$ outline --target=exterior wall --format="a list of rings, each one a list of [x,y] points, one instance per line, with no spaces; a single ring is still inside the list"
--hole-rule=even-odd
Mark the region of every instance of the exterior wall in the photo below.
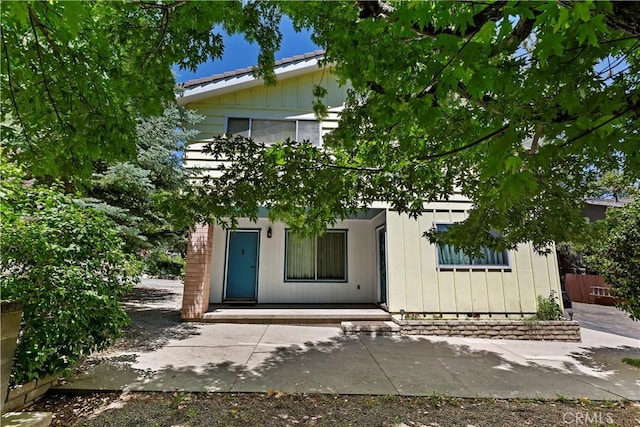
[[[437,264],[437,248],[421,235],[433,226],[434,222],[455,222],[463,220],[466,216],[465,211],[471,207],[470,203],[443,203],[429,204],[422,216],[415,220],[391,211],[387,213],[388,266],[389,288],[389,309],[393,312],[435,313],[441,313],[448,317],[456,317],[456,315],[479,314],[483,317],[517,317],[535,313],[537,306],[537,295],[548,296],[553,289],[560,295],[560,288],[555,249],[547,256],[536,255],[530,244],[520,245],[517,251],[509,251],[510,268],[439,268]]]
[[[242,117],[280,119],[297,119],[316,120],[313,110],[313,86],[320,84],[327,88],[327,95],[324,99],[330,111],[328,117],[321,123],[323,135],[337,127],[338,113],[346,98],[347,87],[339,87],[338,83],[328,70],[318,69],[318,71],[301,76],[279,81],[276,86],[261,86],[211,98],[203,101],[188,104],[188,108],[195,110],[200,114],[204,116],[204,120],[193,127],[199,131],[198,140],[191,142],[186,149],[184,167],[214,168],[217,162],[212,162],[211,158],[201,152],[205,144],[203,141],[222,134],[226,131],[226,117]]]
[[[194,231],[189,234],[187,246],[186,267],[184,282],[184,288],[181,315],[182,319],[187,320],[198,319],[207,310],[209,303],[205,295],[209,294],[210,284],[209,278],[211,273],[211,257],[213,249],[213,230],[212,226],[200,225]]]
[[[592,222],[604,219],[606,216],[606,212],[607,206],[585,204],[581,212],[584,217],[588,218],[588,222]]]
[[[40,379],[36,379],[24,384],[15,386],[8,390],[6,400],[3,404],[3,413],[10,412],[19,411],[33,403],[39,399],[52,387],[56,386],[58,383],[58,375],[51,375]]]
[[[535,313],[537,295],[548,296],[551,290],[560,291],[555,252],[546,257],[536,255],[528,243],[509,253],[510,269],[438,269],[435,248],[421,235],[436,222],[454,222],[464,219],[472,204],[455,193],[449,201],[429,205],[423,216],[416,220],[390,212],[370,220],[349,220],[336,224],[335,228],[348,229],[348,283],[316,282],[284,282],[285,226],[262,218],[256,223],[241,221],[238,228],[261,229],[257,298],[259,303],[289,303],[376,302],[381,300],[376,228],[386,222],[387,286],[388,294],[387,305],[392,312],[404,311],[421,313],[474,314],[504,316]],[[241,117],[283,119],[313,119],[313,85],[321,84],[329,90],[325,100],[331,112],[321,124],[323,136],[336,127],[339,113],[346,97],[347,87],[340,87],[328,70],[319,69],[307,74],[279,81],[278,85],[252,87],[186,105],[206,118],[195,127],[200,131],[197,141],[192,141],[185,151],[184,167],[215,168],[217,163],[201,152],[206,140],[225,132],[227,117]],[[226,260],[227,231],[215,226],[211,270],[201,272],[211,278],[210,301],[215,303],[223,301]],[[266,229],[270,226],[274,235],[270,240],[266,236]],[[387,207],[383,203],[374,207]],[[185,282],[185,295],[189,288]]]
[[[284,282],[285,262],[285,225],[281,223],[272,223],[267,219],[259,219],[256,223],[240,219],[238,229],[260,229],[257,298],[258,303],[373,303],[378,301],[379,288],[377,284],[376,267],[375,226],[381,219],[377,218],[373,220],[347,220],[337,223],[332,229],[347,229],[347,282]],[[228,231],[216,225],[214,232],[210,303],[219,303],[223,301],[225,278]],[[267,230],[270,226],[272,230],[272,238],[267,238]]]

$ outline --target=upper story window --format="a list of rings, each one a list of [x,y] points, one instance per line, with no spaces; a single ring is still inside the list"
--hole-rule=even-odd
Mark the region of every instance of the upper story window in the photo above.
[[[312,120],[291,120],[240,118],[227,118],[227,129],[226,133],[232,135],[238,135],[252,138],[256,141],[268,144],[284,141],[288,138],[300,142],[308,140],[312,145],[317,146],[320,142],[320,125],[318,121]]]
[[[497,268],[509,268],[508,251],[495,251],[485,247],[481,249],[482,256],[477,258],[472,258],[452,245],[446,244],[437,244],[438,267],[445,267],[468,268],[480,268],[484,267]],[[446,231],[450,224],[436,224],[437,231]]]

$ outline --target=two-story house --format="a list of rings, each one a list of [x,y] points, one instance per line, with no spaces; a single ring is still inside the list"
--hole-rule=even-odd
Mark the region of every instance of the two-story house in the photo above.
[[[473,259],[449,246],[431,244],[422,233],[433,227],[443,228],[466,217],[473,203],[459,195],[453,195],[449,200],[425,204],[423,214],[417,219],[395,212],[382,200],[361,214],[337,223],[324,234],[312,239],[302,239],[289,231],[284,223],[271,223],[264,211],[257,221],[241,220],[237,229],[231,230],[216,226],[201,226],[190,234],[182,317],[186,319],[199,319],[212,303],[247,301],[259,304],[272,303],[365,303],[378,304],[392,313],[403,311],[446,317],[518,318],[535,313],[537,295],[548,296],[552,290],[560,293],[557,261],[554,251],[548,256],[538,255],[529,244],[522,244],[516,250],[500,252],[485,250],[483,257]],[[185,153],[184,167],[211,167],[212,159],[201,152],[206,139],[222,134],[241,134],[266,143],[287,139],[307,140],[322,146],[323,136],[338,126],[339,112],[346,96],[346,89],[338,84],[330,69],[318,66],[323,52],[315,52],[277,61],[275,69],[278,85],[266,86],[252,75],[249,68],[186,82],[178,102],[206,117],[197,127],[201,141],[191,141]],[[312,110],[313,84],[322,84],[328,91],[325,99],[331,113],[319,122]]]

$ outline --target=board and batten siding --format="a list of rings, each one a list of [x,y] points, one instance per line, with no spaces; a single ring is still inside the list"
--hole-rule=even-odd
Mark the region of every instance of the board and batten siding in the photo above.
[[[257,223],[246,219],[239,220],[238,229],[260,229],[257,298],[258,303],[373,303],[378,301],[378,288],[376,284],[376,258],[375,229],[384,221],[384,215],[372,220],[346,220],[337,222],[331,229],[347,230],[347,282],[305,282],[285,281],[285,240],[286,226],[282,223],[272,223],[267,219],[258,219]],[[210,303],[219,303],[223,301],[224,295],[228,231],[217,225],[214,230],[213,255],[210,294]],[[267,229],[272,228],[272,237],[267,239]]]
[[[552,289],[560,296],[560,287],[554,247],[548,256],[537,255],[530,244],[521,244],[516,251],[508,251],[509,268],[438,268],[437,246],[430,243],[422,234],[436,223],[449,223],[463,220],[471,204],[449,202],[426,210],[417,220],[389,210],[386,215],[389,304],[390,311],[395,312],[435,313],[467,315],[475,312],[485,316],[489,314],[497,317],[527,315],[536,312],[538,295],[548,297]]]

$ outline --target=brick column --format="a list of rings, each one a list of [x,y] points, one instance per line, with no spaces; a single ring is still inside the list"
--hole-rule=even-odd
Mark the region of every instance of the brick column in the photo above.
[[[209,302],[211,268],[213,247],[213,226],[203,225],[197,225],[195,230],[189,234],[187,246],[186,264],[186,268],[184,280],[184,290],[181,315],[183,320],[195,320],[201,318],[208,308]]]

